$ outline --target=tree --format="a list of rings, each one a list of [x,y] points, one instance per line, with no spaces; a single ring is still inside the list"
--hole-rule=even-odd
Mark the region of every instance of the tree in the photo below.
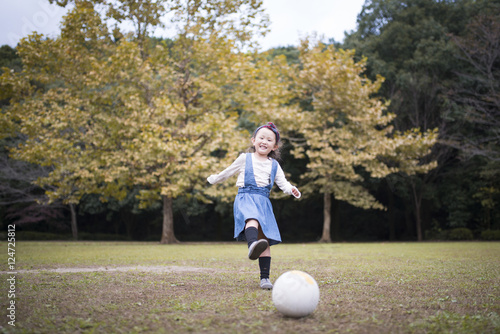
[[[480,201],[484,214],[484,222],[483,227],[487,229],[491,228],[500,193],[500,185],[498,181],[498,172],[500,164],[500,31],[500,18],[498,5],[491,4],[491,8],[483,11],[471,19],[463,36],[451,35],[452,40],[459,50],[457,57],[468,65],[456,70],[457,80],[449,91],[450,105],[447,115],[456,130],[445,140],[446,144],[460,150],[462,159],[466,160],[468,164],[474,163],[480,186],[475,191],[473,198]]]
[[[478,14],[467,27],[467,32],[463,37],[452,35],[452,40],[459,49],[458,58],[470,65],[462,70],[458,69],[455,71],[459,79],[456,84],[450,92],[450,99],[461,109],[457,121],[459,131],[449,136],[447,144],[460,149],[467,156],[482,156],[491,161],[500,161],[500,59],[500,14]]]
[[[436,139],[437,133],[434,129],[423,133],[416,129],[404,132],[394,132],[391,123],[396,115],[385,113],[388,105],[375,96],[384,79],[380,76],[373,82],[362,76],[366,65],[366,59],[359,62],[354,61],[354,51],[337,50],[332,47],[320,44],[310,47],[306,41],[301,50],[301,69],[297,75],[297,96],[308,103],[303,107],[300,131],[305,139],[304,145],[296,147],[295,156],[308,158],[308,170],[303,176],[306,183],[302,188],[306,194],[316,191],[324,194],[324,227],[321,241],[327,242],[331,241],[330,228],[331,197],[365,209],[371,208],[380,209],[385,208],[362,185],[364,174],[378,179],[397,172],[411,174],[424,173],[436,166],[434,162],[422,164],[420,159],[428,154]]]
[[[55,40],[45,39],[40,35],[35,33],[19,43],[18,52],[23,62],[22,72],[4,71],[1,82],[3,90],[10,99],[10,104],[2,109],[2,118],[6,128],[13,134],[18,134],[23,140],[19,145],[10,147],[11,158],[46,167],[49,171],[48,175],[39,178],[34,182],[44,189],[50,201],[60,200],[69,206],[72,214],[71,227],[76,238],[77,232],[76,211],[75,207],[84,193],[95,190],[103,180],[96,175],[89,175],[89,168],[95,165],[99,152],[93,150],[85,149],[91,141],[92,133],[89,128],[89,122],[97,113],[91,107],[88,98],[93,87],[88,87],[93,77],[93,65],[98,57],[103,57],[105,53],[107,34],[106,28],[88,3],[82,2],[67,16],[62,28],[61,36]]]
[[[252,30],[263,30],[267,24],[259,2],[243,0],[230,2],[214,1],[176,1],[171,9],[175,10],[178,35],[170,45],[158,45],[149,55],[143,48],[142,35],[137,31],[137,47],[130,43],[122,55],[131,57],[121,64],[133,73],[140,73],[136,82],[128,85],[129,80],[117,79],[122,82],[121,87],[128,87],[136,96],[134,110],[147,110],[148,117],[137,113],[130,122],[132,133],[121,139],[125,149],[119,153],[116,174],[125,180],[132,172],[132,179],[143,187],[139,197],[145,206],[161,198],[163,205],[163,230],[161,243],[177,242],[174,233],[172,200],[181,195],[192,194],[201,200],[207,200],[203,194],[209,170],[228,163],[233,156],[227,155],[224,160],[213,152],[237,151],[243,141],[245,133],[238,129],[237,120],[238,101],[242,96],[239,70],[249,57],[239,53],[238,42],[241,48],[251,42]],[[142,60],[137,63],[134,53],[139,48]],[[141,17],[135,16],[136,27],[140,27]],[[108,75],[113,75],[120,68],[110,69]],[[243,14],[236,18],[235,13]]]
[[[0,47],[0,68],[2,68],[6,67],[12,70],[16,71],[20,71],[22,67],[21,61],[19,57],[16,52],[17,51],[8,45],[3,45],[1,46]]]
[[[428,211],[425,215],[419,203],[426,199],[437,204],[433,209],[437,211],[445,203],[454,203],[453,197],[456,193],[444,193],[440,197],[435,189],[443,189],[448,186],[440,183],[450,179],[442,173],[450,173],[450,168],[463,168],[457,160],[459,152],[455,147],[450,146],[448,142],[460,128],[455,120],[457,108],[449,108],[452,104],[448,93],[457,81],[455,71],[460,68],[464,68],[464,63],[456,58],[457,49],[449,36],[454,35],[461,36],[469,19],[494,1],[456,1],[412,0],[403,1],[387,0],[374,0],[366,2],[358,18],[358,29],[346,37],[343,47],[355,49],[357,57],[368,57],[366,76],[373,79],[380,74],[386,78],[377,95],[392,101],[387,110],[397,115],[394,123],[396,131],[404,131],[414,128],[425,130],[439,128],[439,139],[431,154],[433,160],[438,161],[438,167],[429,173],[410,177],[397,175],[392,179],[406,187],[396,187],[400,190],[399,195],[410,200],[405,211],[413,211],[416,226],[423,224],[420,220],[422,216],[432,216]],[[457,215],[448,215],[447,226],[456,224],[449,218]],[[467,186],[455,188],[466,192]],[[462,193],[463,197],[472,199],[472,196]],[[453,182],[461,182],[464,180],[459,178]],[[453,206],[445,210],[456,210]],[[395,188],[388,187],[388,192]],[[443,200],[442,196],[450,198]]]
[[[12,128],[5,126],[1,134],[0,164],[0,205],[5,206],[6,218],[11,220],[17,224],[34,223],[45,220],[61,217],[61,203],[47,205],[47,198],[42,189],[33,183],[40,177],[48,175],[48,169],[37,165],[15,160],[9,158],[8,151],[3,147],[16,145],[21,139],[16,138],[16,134],[11,132]],[[7,45],[0,46],[0,66],[2,73],[6,71],[20,72],[22,69],[22,64],[16,50]],[[12,92],[4,91],[1,105],[8,105]]]
[[[8,154],[2,150],[0,153],[0,205],[6,206],[6,218],[18,224],[27,224],[60,218],[62,217],[62,207],[61,203],[56,203],[48,204],[47,196],[44,194],[43,190],[34,183],[37,179],[48,174],[46,168],[20,161],[9,159]]]
[[[152,4],[146,1],[133,2],[123,1],[77,1],[63,23],[61,36],[54,41],[35,34],[18,46],[25,68],[21,74],[10,72],[2,76],[2,86],[15,94],[3,115],[4,121],[28,138],[20,146],[11,148],[14,158],[52,167],[52,171],[38,182],[52,199],[62,198],[68,204],[75,205],[84,194],[98,193],[104,201],[109,197],[123,199],[132,186],[142,187],[139,197],[144,207],[160,199],[164,204],[162,244],[176,242],[173,227],[172,199],[190,192],[202,200],[207,171],[234,158],[224,154],[242,143],[241,136],[246,133],[237,128],[238,102],[242,95],[238,68],[251,59],[237,50],[251,43],[252,31],[265,29],[266,21],[259,2],[244,0],[229,3],[221,0],[173,2],[168,9],[175,11],[180,35],[171,43],[151,43],[148,32],[160,23],[159,19],[166,9],[162,0]],[[107,22],[111,18],[119,23],[129,19],[134,23],[135,33],[128,36],[115,28],[112,34]],[[107,17],[101,18],[95,8],[94,2],[107,8]],[[41,89],[32,83],[51,85]]]

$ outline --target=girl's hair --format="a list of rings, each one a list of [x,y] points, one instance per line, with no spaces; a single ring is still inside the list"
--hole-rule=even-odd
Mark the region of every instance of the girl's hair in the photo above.
[[[269,122],[266,124],[258,127],[254,132],[252,136],[254,139],[258,131],[262,128],[267,128],[274,132],[274,133],[276,137],[276,145],[279,147],[275,150],[273,150],[268,154],[268,158],[269,157],[276,160],[280,160],[281,156],[281,152],[280,151],[282,144],[280,140],[280,136],[279,131],[275,125],[271,122]],[[248,152],[253,153],[255,152],[255,148],[252,144],[247,151]]]

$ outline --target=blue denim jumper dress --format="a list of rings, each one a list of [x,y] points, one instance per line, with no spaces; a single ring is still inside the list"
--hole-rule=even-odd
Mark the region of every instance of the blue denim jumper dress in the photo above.
[[[260,187],[256,184],[253,170],[252,157],[253,154],[247,152],[246,159],[244,181],[244,187],[239,188],[238,194],[235,199],[233,208],[235,221],[234,236],[238,241],[246,241],[244,233],[245,223],[248,219],[254,219],[258,221],[260,226],[270,245],[274,245],[281,242],[281,237],[269,198],[270,192],[273,186],[277,170],[278,165],[277,161],[273,159],[270,180],[270,184],[264,187]]]

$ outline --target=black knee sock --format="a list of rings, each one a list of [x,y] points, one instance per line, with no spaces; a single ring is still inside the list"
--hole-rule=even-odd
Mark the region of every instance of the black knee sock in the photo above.
[[[259,257],[260,277],[261,279],[265,278],[269,278],[270,274],[271,257]]]
[[[245,229],[245,237],[248,243],[248,247],[249,246],[255,241],[257,241],[258,237],[258,229],[254,227],[249,227]]]

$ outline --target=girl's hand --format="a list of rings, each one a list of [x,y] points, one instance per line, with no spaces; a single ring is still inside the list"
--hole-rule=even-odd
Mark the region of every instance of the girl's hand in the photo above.
[[[300,198],[301,194],[296,187],[293,187],[292,190],[292,194],[295,196],[293,197]]]

